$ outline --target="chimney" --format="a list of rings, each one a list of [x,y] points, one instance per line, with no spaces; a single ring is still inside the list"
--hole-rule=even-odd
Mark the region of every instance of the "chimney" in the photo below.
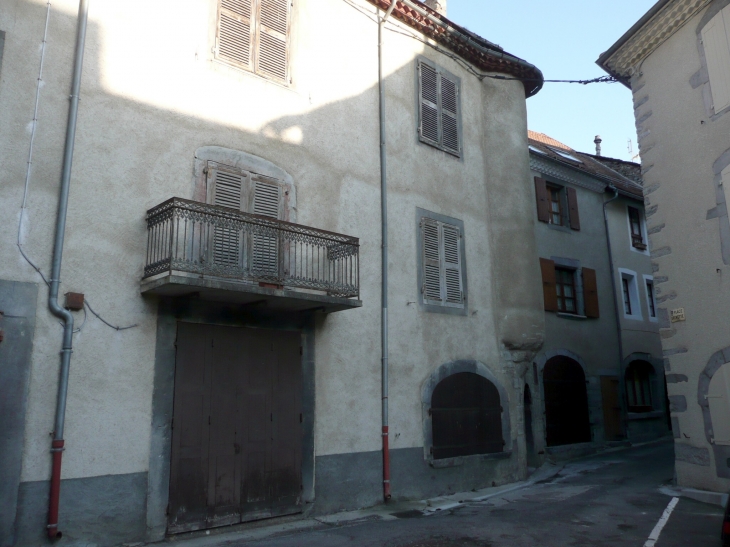
[[[425,4],[432,9],[440,13],[441,15],[446,16],[447,14],[447,0],[425,0]]]
[[[596,135],[594,142],[596,146],[596,154],[597,156],[601,156],[601,146],[602,140],[600,136],[601,135]]]

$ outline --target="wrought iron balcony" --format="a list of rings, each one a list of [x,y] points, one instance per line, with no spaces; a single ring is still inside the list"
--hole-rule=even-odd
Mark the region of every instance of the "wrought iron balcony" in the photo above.
[[[309,309],[320,308],[327,312],[362,306],[359,300],[359,242],[357,238],[239,211],[234,209],[177,198],[173,198],[147,211],[148,242],[142,292],[171,296],[196,295],[206,299],[263,304],[276,308],[293,309]]]

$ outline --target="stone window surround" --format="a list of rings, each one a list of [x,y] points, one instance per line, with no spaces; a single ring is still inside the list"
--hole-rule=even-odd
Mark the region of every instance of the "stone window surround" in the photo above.
[[[510,415],[510,403],[508,394],[500,381],[484,363],[474,360],[458,360],[440,365],[422,384],[421,393],[423,431],[424,445],[424,458],[433,468],[441,468],[459,466],[469,459],[481,460],[486,459],[507,459],[513,454]],[[434,460],[430,450],[433,444],[432,421],[429,413],[433,393],[437,385],[446,378],[455,374],[464,372],[476,374],[492,382],[498,390],[502,409],[502,432],[505,448],[503,452],[490,454],[482,454]]]
[[[639,294],[638,282],[639,276],[635,271],[624,268],[618,268],[619,276],[619,280],[621,283],[620,289],[621,301],[623,309],[623,318],[631,320],[643,321],[643,314],[641,306],[641,300]],[[623,302],[623,279],[630,279],[629,287],[632,310],[632,314],[627,314]]]
[[[648,320],[653,323],[658,323],[658,309],[656,299],[656,285],[654,281],[654,277],[650,275],[643,274],[644,288],[644,293],[646,298],[647,306],[647,312]],[[653,295],[650,295],[647,286],[647,282],[651,282],[653,287]],[[653,303],[653,308],[655,311],[654,317],[652,317],[650,311],[652,307],[651,304]],[[653,297],[653,302],[649,300]]]
[[[557,317],[588,319],[585,315],[585,308],[584,289],[581,264],[579,260],[554,256],[549,257],[555,264],[556,268],[570,269],[574,271],[574,285],[576,304],[576,313],[564,312],[558,312]]]

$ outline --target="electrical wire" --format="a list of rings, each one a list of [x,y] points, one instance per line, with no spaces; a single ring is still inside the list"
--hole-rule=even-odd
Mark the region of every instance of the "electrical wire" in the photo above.
[[[585,80],[555,79],[551,79],[523,78],[483,73],[477,70],[470,64],[465,61],[459,56],[450,52],[410,31],[405,29],[393,22],[393,19],[389,19],[385,26],[387,30],[411,38],[428,46],[440,53],[450,58],[458,63],[469,72],[480,80],[489,79],[508,81],[533,82],[556,83],[569,83],[585,85],[596,83],[616,83],[620,82],[614,76],[606,75],[591,79]],[[351,0],[343,0],[350,6],[369,18],[374,22],[378,22],[377,16],[366,11],[360,6],[356,4]]]
[[[113,325],[105,320],[105,319],[94,310],[86,298],[84,302],[86,307],[88,307],[89,311],[94,315],[101,321],[109,327],[113,329],[118,331],[127,330],[138,327],[138,324],[134,324],[129,326],[121,327]]]

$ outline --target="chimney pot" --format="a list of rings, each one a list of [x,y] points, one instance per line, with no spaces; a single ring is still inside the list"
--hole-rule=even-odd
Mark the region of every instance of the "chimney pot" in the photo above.
[[[596,154],[597,156],[601,156],[601,146],[602,140],[600,136],[601,135],[596,135],[594,141],[596,148]]]

